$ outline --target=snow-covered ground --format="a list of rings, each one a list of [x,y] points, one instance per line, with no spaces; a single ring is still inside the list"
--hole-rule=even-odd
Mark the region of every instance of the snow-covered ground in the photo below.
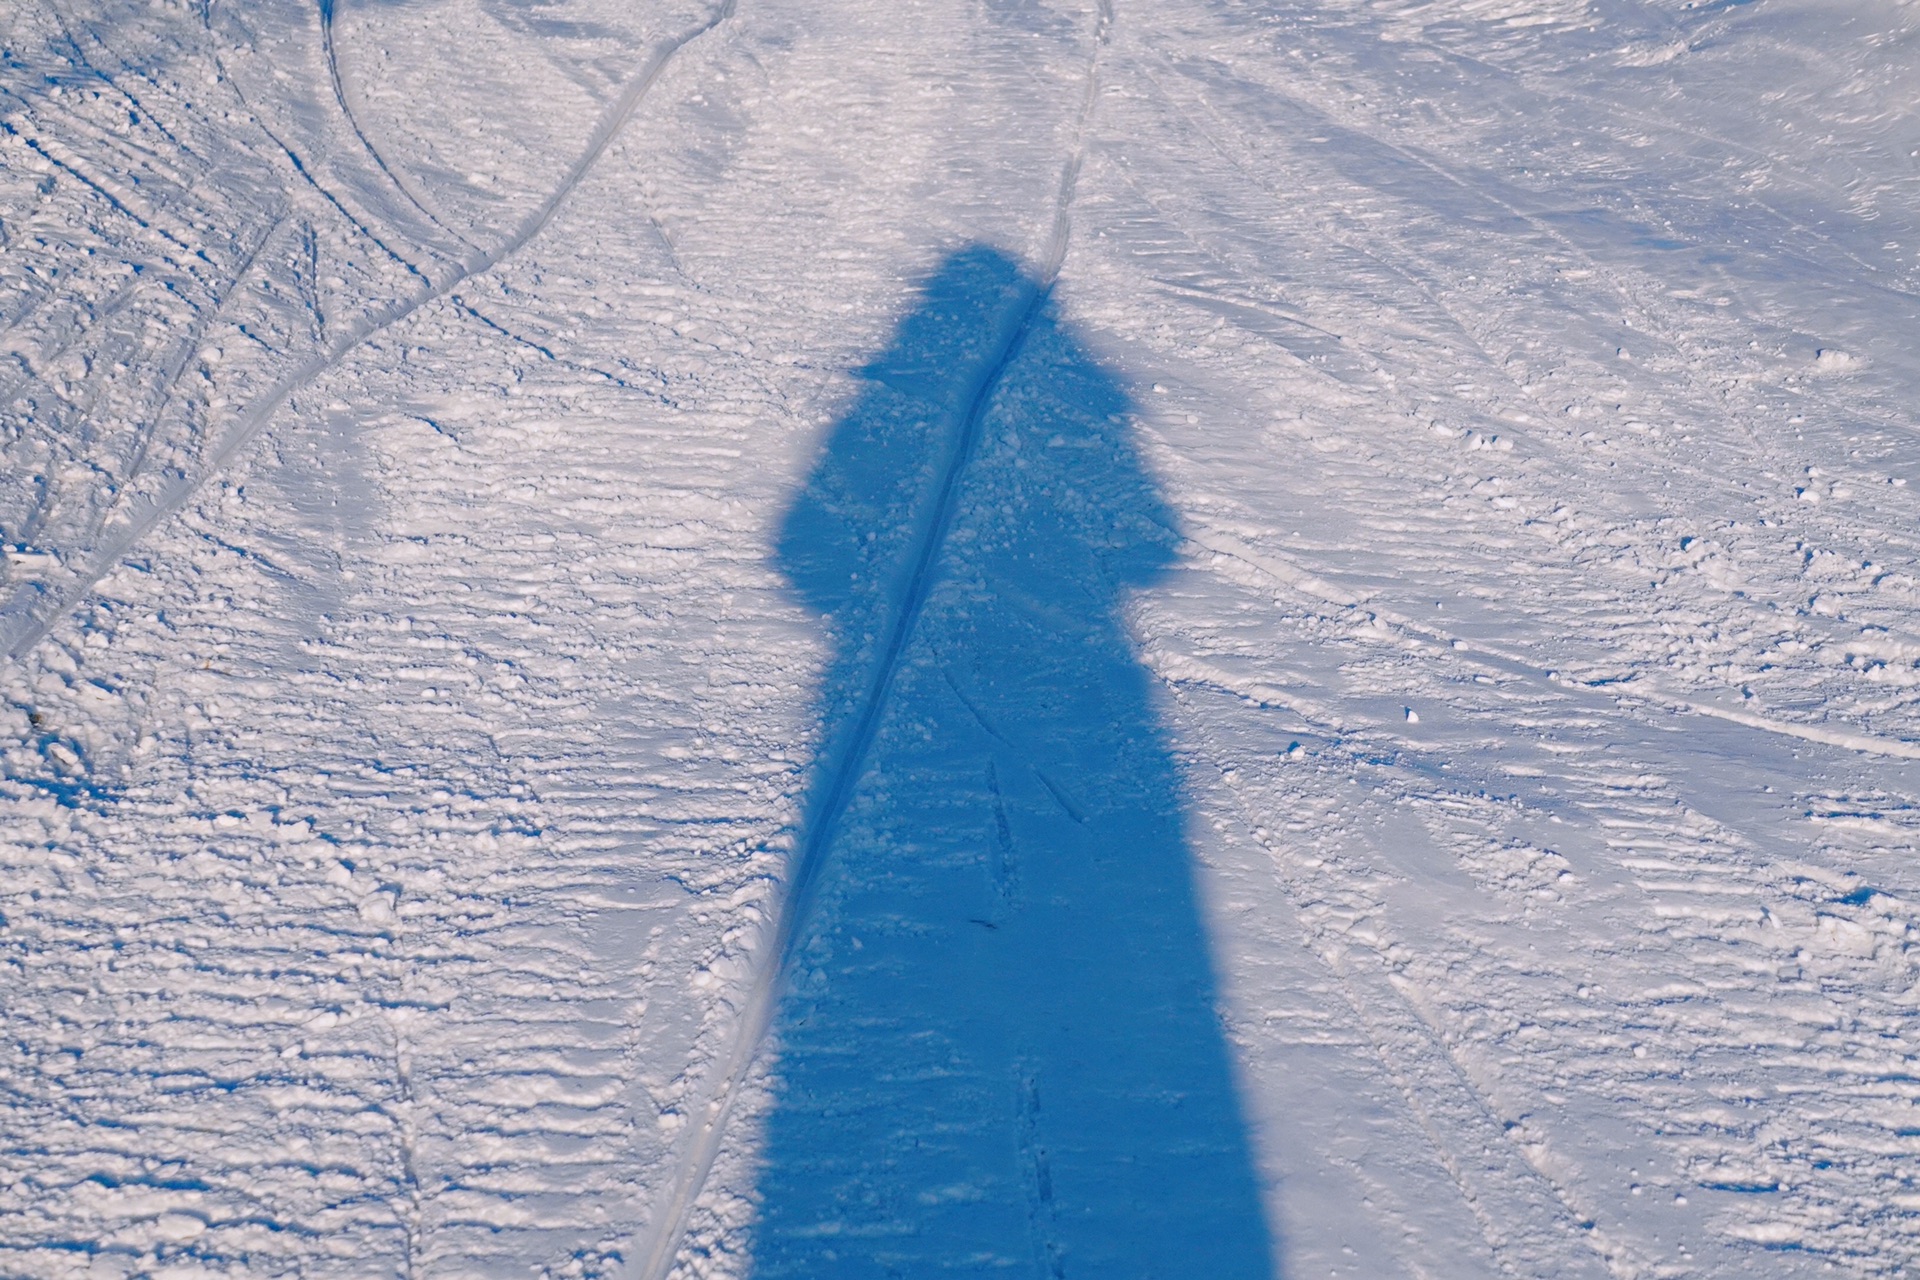
[[[159,0],[45,0],[0,11],[0,1020],[0,1275],[28,1277],[1359,1276],[1898,1276],[1920,1265],[1920,441],[1920,8],[1899,0]]]

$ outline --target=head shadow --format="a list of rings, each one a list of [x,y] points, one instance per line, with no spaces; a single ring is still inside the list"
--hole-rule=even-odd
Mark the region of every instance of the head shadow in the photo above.
[[[1088,353],[1014,261],[989,248],[952,254],[928,281],[885,352],[858,372],[860,387],[779,528],[777,563],[799,597],[825,620],[836,646],[820,692],[821,752],[796,875],[802,886],[775,1023],[774,1107],[766,1120],[753,1248],[757,1277],[881,1277],[981,1271],[1025,1275],[1275,1277],[1275,1256],[1216,1007],[1216,989],[1184,835],[1178,780],[1121,617],[1127,595],[1171,566],[1174,523],[1132,444],[1126,389]]]

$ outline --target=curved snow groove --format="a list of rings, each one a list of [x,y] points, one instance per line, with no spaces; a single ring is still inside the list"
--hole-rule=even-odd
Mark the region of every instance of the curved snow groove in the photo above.
[[[343,116],[365,151],[379,170],[411,205],[435,227],[461,245],[469,249],[477,248],[467,237],[447,226],[429,209],[412,188],[387,162],[383,154],[362,127],[351,105],[340,68],[334,30],[334,16],[339,0],[320,0],[319,15],[323,48],[333,94]]]
[[[1636,698],[1668,710],[1713,718],[1752,729],[1866,754],[1911,760],[1920,759],[1920,744],[1872,734],[1784,720],[1671,694],[1649,680],[1637,679],[1625,683],[1617,690],[1622,698]]]
[[[1094,44],[1072,149],[1062,169],[1050,227],[1037,266],[1005,309],[986,361],[962,383],[956,402],[954,444],[922,524],[912,540],[907,569],[892,608],[892,620],[849,729],[827,760],[795,854],[785,893],[775,912],[768,954],[751,981],[719,1074],[698,1107],[670,1187],[649,1229],[648,1242],[628,1280],[665,1280],[679,1251],[695,1203],[710,1174],[734,1106],[771,1025],[780,990],[803,931],[826,853],[872,745],[904,652],[932,586],[934,565],[950,531],[961,478],[974,454],[994,391],[1021,349],[1057,279],[1068,246],[1072,205],[1098,91],[1100,56],[1109,41],[1114,14],[1111,0],[1097,0]]]
[[[0,634],[8,658],[17,659],[29,650],[156,526],[179,509],[246,444],[293,393],[336,366],[361,345],[519,251],[546,228],[562,204],[599,159],[676,53],[734,16],[738,0],[725,0],[694,27],[659,43],[648,60],[597,123],[584,148],[558,185],[504,242],[489,251],[477,251],[459,260],[454,272],[439,281],[423,274],[421,290],[366,318],[326,348],[308,359],[266,390],[238,417],[198,474],[182,476],[151,499],[111,540],[95,548],[85,567],[66,586],[45,586],[37,608],[31,603],[0,619]]]
[[[1920,743],[1854,730],[1794,722],[1682,696],[1643,676],[1605,686],[1575,681],[1477,638],[1470,641],[1447,630],[1375,606],[1368,616],[1392,629],[1437,644],[1489,668],[1542,685],[1616,701],[1631,700],[1685,715],[1705,716],[1752,729],[1870,755],[1920,760]],[[1260,571],[1281,585],[1342,609],[1360,609],[1370,602],[1293,565],[1283,557],[1262,554],[1221,531],[1198,523],[1184,535],[1196,549],[1231,557]]]

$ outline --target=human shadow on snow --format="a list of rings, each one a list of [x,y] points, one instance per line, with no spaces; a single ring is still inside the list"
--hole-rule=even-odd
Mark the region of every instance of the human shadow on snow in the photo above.
[[[1272,1277],[1277,1271],[1216,1006],[1216,988],[1184,839],[1179,782],[1120,614],[1128,593],[1156,580],[1173,559],[1173,521],[1130,442],[1127,393],[1082,347],[1015,262],[976,247],[951,256],[929,281],[886,352],[859,373],[861,388],[779,530],[778,564],[798,594],[829,623],[837,648],[822,691],[823,748],[798,859],[788,981],[777,1006],[775,1087],[758,1184],[755,1274],[767,1280],[1000,1272],[1043,1277]]]

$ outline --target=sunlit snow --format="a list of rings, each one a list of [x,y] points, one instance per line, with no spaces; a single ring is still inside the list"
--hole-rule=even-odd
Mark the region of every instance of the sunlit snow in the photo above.
[[[34,0],[0,7],[0,1277],[795,1280],[992,1275],[1036,1280],[1901,1276],[1920,1268],[1920,356],[1920,4],[1866,0]]]

